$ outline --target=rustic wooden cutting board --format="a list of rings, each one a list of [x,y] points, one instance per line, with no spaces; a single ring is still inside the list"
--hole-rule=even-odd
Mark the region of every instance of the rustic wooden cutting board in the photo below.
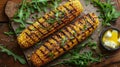
[[[93,12],[98,15],[100,14],[96,12],[97,8],[93,7],[93,5],[91,4],[87,4],[86,6],[85,0],[80,0],[80,1],[82,4],[84,8],[84,13],[83,11],[82,15],[85,14],[92,12]],[[29,60],[28,55],[32,55],[30,54],[36,50],[36,48],[39,48],[37,47],[41,45],[36,45],[38,46],[34,46],[28,49],[24,50],[23,51],[28,62],[31,67],[32,67],[31,64],[31,62]],[[93,34],[92,37],[94,40],[95,41],[99,42],[98,41],[98,40],[100,32],[96,31],[99,29],[103,28],[101,27],[101,23],[98,28]],[[12,23],[12,26],[15,31],[16,28],[18,26]],[[6,13],[10,19],[12,16],[13,15],[8,15],[11,13],[6,12]],[[118,6],[120,2],[119,0],[115,0],[113,1],[117,1],[116,6]],[[120,61],[120,59],[115,59],[117,58],[113,57],[113,60],[118,61]],[[8,3],[6,8],[10,8],[9,5],[9,3]],[[106,64],[111,63],[109,61],[111,60],[109,60],[105,62],[108,63]],[[116,56],[120,55],[120,54],[116,54],[118,55],[114,55]],[[13,3],[13,5],[15,4],[17,3]],[[120,7],[117,8],[120,9]],[[13,2],[12,0],[11,2]],[[11,10],[10,12],[12,12]],[[101,63],[100,65],[102,65]],[[13,6],[13,8],[14,8],[14,7]],[[12,9],[12,8],[11,7],[11,9]],[[104,63],[104,65],[105,65],[105,64]]]

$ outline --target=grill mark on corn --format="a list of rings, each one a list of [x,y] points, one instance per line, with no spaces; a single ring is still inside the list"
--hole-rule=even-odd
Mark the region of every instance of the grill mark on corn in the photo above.
[[[68,14],[64,13],[64,17],[63,20],[61,18],[61,22],[64,23],[66,22],[62,21],[65,19],[69,19],[70,21],[70,18],[66,15]],[[62,7],[65,9],[64,4]],[[57,10],[61,11],[62,12],[61,10],[57,8]],[[67,12],[69,12],[68,9]]]
[[[53,50],[49,49],[49,47],[44,44],[42,45],[51,52]],[[48,43],[49,43],[49,42],[48,41]]]
[[[44,14],[43,19],[46,20],[48,19],[46,18]]]
[[[93,17],[92,18],[90,14],[87,14],[87,16],[94,22],[92,23],[96,22]]]
[[[73,45],[73,42],[67,34],[64,32],[67,32],[62,30],[61,32],[64,36],[68,38],[69,39],[67,39],[69,43],[70,41]],[[72,46],[67,43],[66,46],[67,44],[70,48]]]
[[[40,56],[35,52],[35,55],[39,58],[42,63],[44,63],[44,61],[40,58],[42,57],[38,57]]]
[[[73,34],[74,37],[75,37],[75,39],[77,40],[77,42],[79,42],[79,40],[77,38],[76,35],[77,35],[77,31],[74,28],[73,26],[76,26],[72,24],[70,25],[69,26],[71,30],[75,31],[76,35]],[[73,26],[72,26],[73,25]]]
[[[39,19],[37,20],[40,24],[41,25],[43,26],[41,27],[47,28],[42,24],[47,22],[44,21],[48,19],[45,17],[45,14],[42,18],[44,19],[43,23],[40,23]],[[48,15],[47,13],[46,15]]]
[[[47,58],[47,53],[46,55],[42,49],[39,49],[39,52],[40,50],[43,55],[44,56],[46,56],[43,58]],[[44,47],[46,48],[45,45]]]
[[[59,41],[58,40],[51,36],[51,37],[55,42],[56,40],[56,46],[58,46],[60,50]]]
[[[73,45],[73,41],[70,39],[71,36],[70,37],[66,33],[68,33],[70,35],[65,29],[61,31],[66,37],[69,38],[70,42],[72,42]],[[66,33],[65,33],[66,32]]]
[[[86,17],[90,19],[92,23],[91,24],[93,25],[93,29],[94,27],[95,23],[94,25],[95,19],[94,21],[93,17],[89,16],[91,15],[89,14],[88,13]]]
[[[44,59],[46,59],[49,52],[47,54],[43,53],[45,54],[42,53],[42,54],[44,57]],[[40,53],[41,52],[43,51],[39,49]]]
[[[73,10],[70,10],[70,13],[75,17],[77,16],[73,13],[76,12],[77,12],[75,8],[71,6],[71,4],[68,5],[73,8],[71,9]],[[66,7],[67,10],[69,10],[68,8],[69,7],[63,6]]]
[[[68,12],[72,14],[74,18],[75,17],[77,16],[75,15],[74,15],[73,11],[68,9],[64,4],[63,6],[67,11]]]
[[[56,40],[58,45],[58,46],[64,50],[65,52],[66,50],[66,49],[62,47],[59,46],[60,45],[60,41],[58,39],[59,39],[61,38],[59,38],[58,37],[58,35],[56,35],[53,37],[52,38]],[[58,38],[57,40],[56,38],[53,38],[56,37]]]
[[[31,42],[27,41],[25,42],[30,45],[32,45]],[[29,45],[27,45],[27,46],[28,46]]]
[[[39,23],[41,22],[37,20],[37,21],[41,26],[45,28],[43,24],[41,23]],[[39,31],[43,36],[44,33],[39,30]]]
[[[56,48],[58,46],[53,43],[51,43],[50,39],[49,41],[50,45],[53,47],[55,47],[55,49],[58,53],[62,53]]]
[[[60,46],[60,41],[58,41],[59,43],[59,47],[63,49],[63,51],[67,51],[65,48]],[[56,34],[56,35],[61,41],[62,37],[61,39],[60,35]]]
[[[39,39],[39,36],[34,33],[30,32],[32,31],[28,26],[28,30],[29,30],[31,35],[35,35],[36,36],[34,37]],[[29,38],[33,40],[32,41],[36,42],[37,41],[26,32],[27,36],[31,37]]]
[[[57,43],[57,45],[59,41],[52,36],[50,37],[55,40]]]
[[[79,23],[81,26],[82,22],[81,23],[78,20],[76,21],[77,24],[73,23],[73,25],[77,26],[76,28],[79,29],[78,31],[75,28],[74,30],[75,30],[80,33],[77,33],[77,35],[76,36],[78,36],[81,35],[82,31],[84,31],[82,30],[82,27],[79,26],[79,27],[77,26]],[[78,41],[79,42],[78,38],[76,37]],[[78,27],[78,28],[77,28]]]
[[[95,29],[95,25],[94,27],[95,24],[94,23],[96,22],[93,17],[90,16],[90,14],[86,14],[88,15],[85,17],[90,18],[88,19],[92,21],[90,23],[92,24],[92,28]]]
[[[35,42],[36,42],[26,31],[25,34],[29,37],[30,37],[31,40]]]
[[[41,40],[39,36],[40,35],[38,35],[34,33],[33,33],[36,37],[37,38]],[[38,28],[33,25],[32,25],[36,30],[40,32]],[[29,27],[27,28],[31,31],[32,31]]]
[[[26,42],[30,45],[33,45],[30,43],[33,43],[27,40]],[[25,36],[28,38],[32,41],[34,42],[29,36]],[[26,32],[25,34],[27,35]],[[28,46],[28,45],[27,44],[27,46]]]
[[[60,21],[63,23],[57,23],[59,24],[66,23],[61,19]],[[63,18],[66,18],[66,14],[65,17]],[[55,13],[54,10],[53,13]],[[57,27],[57,26],[56,25],[56,27]]]
[[[39,23],[41,22],[37,20],[39,24],[40,27],[38,28],[40,28],[47,31],[48,33],[49,30],[41,23]],[[40,31],[43,35],[45,33],[43,33]],[[43,23],[44,23],[44,22],[43,21]]]
[[[57,19],[54,24],[55,24],[54,26],[53,24],[54,28],[55,28],[61,24],[59,23],[58,23]],[[47,15],[53,19],[56,17],[50,16],[49,14]],[[55,23],[57,22],[57,23],[56,25]],[[52,10],[52,12],[53,12],[53,11]]]
[[[61,31],[61,34],[65,37],[70,38],[65,35],[67,34],[65,34]],[[65,46],[66,44],[68,48],[71,47],[67,44],[69,43],[65,43]],[[68,39],[67,38],[67,40],[68,40]],[[67,41],[66,40],[66,42],[67,42]]]
[[[86,17],[83,17],[83,18],[86,24],[87,23],[91,26],[89,27],[93,27],[94,28],[92,24],[90,23]]]
[[[55,21],[59,24],[58,25],[62,24],[58,22],[58,20]],[[51,12],[55,15],[55,13],[56,12],[52,11]],[[55,17],[56,16],[53,17],[49,15],[50,17],[54,19]],[[62,22],[61,19],[60,21]]]
[[[65,37],[60,31],[59,34],[58,34],[61,38],[61,42],[63,39],[62,37],[63,35]],[[70,46],[65,43],[65,44],[69,49]],[[60,46],[61,47],[65,48],[67,50],[64,46],[61,46],[61,43]],[[62,36],[61,36],[59,35],[61,34],[62,35]]]
[[[76,37],[72,35],[72,34],[68,29],[68,27],[64,29],[71,35],[71,36],[75,38]]]
[[[44,20],[45,21],[43,22],[44,23],[40,23],[39,19],[38,21],[42,26],[42,27],[46,28],[47,27],[43,25],[45,24],[42,24],[47,22],[45,22],[47,20],[48,20],[45,16],[45,15],[42,17]],[[44,29],[48,31],[50,30],[46,29]],[[48,15],[50,14],[45,14],[47,15]],[[47,24],[49,24],[48,22]],[[49,16],[48,17],[49,19]]]
[[[77,12],[78,11],[74,8],[73,3],[72,4],[68,4]]]
[[[73,44],[75,43],[73,41],[76,40],[77,40],[74,34],[71,33],[73,32],[70,32],[75,30],[72,30],[70,26],[67,26],[66,31],[67,29],[67,33],[68,31],[72,37],[73,36],[75,38],[73,39],[72,40]],[[78,40],[77,42],[79,42]]]
[[[82,20],[80,19],[77,21],[81,24],[84,24],[80,21]],[[83,17],[82,18],[83,20]]]
[[[60,46],[60,41],[59,41],[55,38],[54,38],[56,35],[57,39],[58,37],[56,34],[54,37],[50,37],[53,39],[57,42],[57,44],[59,47],[60,50],[62,48],[65,52],[66,50],[66,49]]]
[[[45,58],[49,58],[47,57],[49,52],[50,52],[52,51],[48,49],[48,46],[47,48],[44,44],[43,46],[45,49],[45,51],[43,51],[40,49],[37,50],[41,51],[44,57]],[[44,52],[48,50],[48,53],[44,53]]]
[[[90,17],[86,16],[85,17],[87,20],[91,25],[92,27],[94,25],[92,19],[91,21]]]

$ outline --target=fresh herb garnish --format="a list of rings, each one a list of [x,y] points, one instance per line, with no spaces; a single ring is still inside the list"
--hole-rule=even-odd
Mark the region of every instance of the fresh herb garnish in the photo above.
[[[22,64],[26,64],[25,58],[24,60],[22,57],[21,57],[15,54],[14,53],[3,46],[0,45],[0,49],[2,49],[0,51],[4,53],[8,53],[6,54],[13,56],[15,61],[17,60]]]
[[[76,33],[73,29],[72,34],[76,36],[77,33]]]
[[[29,2],[26,1],[28,0],[23,0],[21,4],[20,5],[19,9],[12,20],[15,22],[20,24],[20,25],[17,29],[17,30],[16,34],[20,33],[24,28],[25,30],[26,24],[32,24],[30,23],[27,21],[26,21],[30,16],[31,14],[35,13],[39,13],[40,16],[41,14],[42,13],[47,11],[47,9],[54,9],[52,8],[56,9],[58,5],[61,1],[62,0],[32,0]],[[33,15],[34,19],[37,19],[39,17],[35,15],[36,16]],[[49,5],[52,4],[51,6]]]
[[[114,21],[119,17],[120,17],[120,12],[116,11],[115,6],[113,6],[114,3],[110,1],[112,0],[104,0],[107,2],[102,2],[99,0],[91,0],[94,6],[96,6],[100,9],[97,10],[100,12],[100,16],[99,16],[103,21],[102,20],[102,25],[105,25],[103,26],[108,25],[112,25],[110,23]]]
[[[48,55],[49,57],[54,58],[54,53],[50,52]]]
[[[56,22],[56,19],[54,18],[49,18],[47,21],[47,23],[52,24]]]
[[[83,30],[86,30],[87,29],[87,25],[84,25]]]
[[[89,63],[98,62],[99,60],[99,58],[94,58],[93,56],[93,52],[89,51],[90,52],[85,52],[82,54],[77,53],[71,56],[69,60],[62,61],[64,62],[61,64],[75,65],[73,66],[82,67],[86,67]]]
[[[4,32],[4,34],[9,36],[10,35],[16,34],[12,31],[8,31],[10,32]]]
[[[65,37],[61,40],[61,42],[60,46],[62,47],[65,46],[66,43],[68,39],[69,38]]]
[[[64,12],[62,12],[58,10],[56,10],[54,18],[53,17],[48,19],[47,22],[50,24],[54,24],[56,22],[60,23],[61,18],[59,17],[64,17]]]

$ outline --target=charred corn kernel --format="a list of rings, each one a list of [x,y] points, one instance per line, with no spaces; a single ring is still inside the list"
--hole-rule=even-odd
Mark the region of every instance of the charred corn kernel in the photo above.
[[[25,29],[17,38],[19,44],[21,48],[27,48],[35,44],[51,34],[64,26],[68,23],[70,22],[76,17],[83,11],[83,8],[80,2],[78,1],[80,0],[73,0],[71,1],[70,1],[60,6],[55,10],[52,11],[47,14],[46,14],[41,18],[37,20],[39,21],[37,21]],[[59,18],[57,18],[57,21],[55,17],[57,12],[60,12]]]
[[[39,50],[40,53],[39,54],[33,53],[35,54],[32,54],[31,58],[31,62],[37,67],[39,67],[45,64],[58,57],[67,51],[71,49],[80,42],[82,41],[90,35],[92,34],[92,33],[97,27],[99,23],[97,16],[93,13],[90,13],[81,18],[79,18],[74,22],[67,25],[61,29],[62,30],[55,33],[56,34],[50,35],[52,36],[48,38],[47,41],[46,41],[34,52],[38,52]],[[44,50],[46,49],[50,51],[46,54],[46,51],[45,51]],[[87,25],[85,30],[83,29],[85,24]],[[40,59],[42,58],[42,60],[38,60]],[[45,52],[41,52],[40,51],[43,51]],[[92,20],[90,21],[88,21],[88,20]],[[73,37],[72,39],[70,38]],[[85,20],[86,20],[87,20],[86,22]],[[51,57],[52,55],[52,59]],[[38,56],[40,57],[37,57]]]

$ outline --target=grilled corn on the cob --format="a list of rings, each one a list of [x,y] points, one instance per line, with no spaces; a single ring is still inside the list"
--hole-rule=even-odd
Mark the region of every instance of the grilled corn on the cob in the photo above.
[[[71,23],[63,28],[59,31],[54,34],[46,41],[32,54],[31,59],[32,63],[37,67],[39,67],[47,63],[61,55],[67,51],[72,48],[80,42],[82,41],[92,33],[97,27],[99,23],[99,21],[97,17],[94,13],[89,13],[91,14],[88,14],[82,17],[83,18],[79,18],[73,23]]]
[[[80,14],[83,10],[82,6],[79,1],[80,0],[72,0],[74,1],[70,1],[60,6],[55,10],[52,11],[47,14],[46,14],[41,18],[39,19],[34,23],[28,27],[19,35],[17,39],[18,39],[18,42],[21,48],[27,48],[31,46],[40,41],[51,34],[64,26],[68,23],[70,22]],[[56,15],[60,15],[58,16],[56,18]]]

